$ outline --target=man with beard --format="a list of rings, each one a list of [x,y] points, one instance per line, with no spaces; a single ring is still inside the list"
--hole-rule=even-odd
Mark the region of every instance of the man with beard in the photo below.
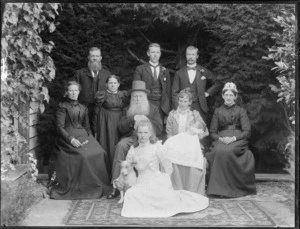
[[[219,90],[222,85],[216,81],[216,77],[212,72],[205,68],[197,64],[197,60],[199,56],[197,48],[193,46],[189,46],[186,50],[187,65],[179,69],[175,74],[173,83],[172,88],[172,99],[173,109],[177,109],[178,103],[178,98],[177,96],[180,91],[188,87],[190,88],[193,96],[192,99],[191,109],[199,112],[203,120],[206,122],[206,117],[208,110],[207,102],[206,98],[215,94]],[[207,84],[212,86],[206,90]]]
[[[92,124],[92,118],[95,108],[95,93],[99,90],[106,90],[106,80],[111,74],[110,72],[102,68],[101,59],[102,61],[101,51],[98,47],[93,47],[89,50],[88,63],[88,67],[78,70],[75,75],[75,79],[81,86],[81,91],[78,98],[78,101],[88,107],[89,116],[89,120],[91,128],[93,131]]]
[[[135,132],[135,128],[138,122],[144,120],[150,120],[153,126],[156,135],[160,135],[162,131],[162,120],[160,116],[159,109],[148,101],[147,96],[150,92],[147,88],[144,81],[133,81],[132,85],[130,105],[123,110],[123,113],[119,123],[118,128],[122,138],[117,144],[115,149],[115,153],[112,170],[112,182],[117,179],[120,173],[120,168],[118,162],[120,160],[122,161],[126,159],[126,156],[130,146],[137,142],[137,137]],[[112,193],[106,197],[109,199],[115,198],[119,195],[119,191],[117,189],[113,189]]]
[[[148,96],[149,102],[158,107],[163,121],[165,117],[167,117],[171,108],[171,83],[169,71],[159,63],[159,61],[161,54],[161,50],[160,45],[156,43],[151,43],[148,48],[147,54],[149,58],[149,62],[139,66],[136,68],[133,80],[143,80],[146,84],[146,88],[151,91]]]

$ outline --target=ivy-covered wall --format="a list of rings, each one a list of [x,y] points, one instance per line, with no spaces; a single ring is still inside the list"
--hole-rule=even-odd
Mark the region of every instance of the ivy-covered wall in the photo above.
[[[42,113],[45,109],[44,102],[49,102],[48,88],[43,83],[53,81],[55,74],[55,66],[50,54],[54,44],[50,39],[46,43],[40,36],[41,31],[46,29],[52,32],[55,30],[54,20],[58,12],[60,4],[54,3],[7,3],[2,5],[4,6],[2,26],[1,51],[1,175],[15,164],[20,162],[20,157],[24,155],[18,155],[22,151],[32,164],[32,171],[35,178],[36,174],[35,165],[36,161],[31,155],[26,155],[28,147],[27,139],[18,132],[20,125],[25,128],[30,126],[28,116],[29,112],[21,112],[21,107],[31,101],[37,101],[38,108]]]

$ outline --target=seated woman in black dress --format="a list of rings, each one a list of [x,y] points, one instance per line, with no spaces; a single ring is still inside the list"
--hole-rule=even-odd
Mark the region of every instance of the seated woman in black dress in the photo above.
[[[255,163],[253,154],[248,148],[248,142],[251,132],[251,125],[245,109],[235,104],[238,92],[234,83],[226,83],[222,91],[222,96],[224,100],[224,104],[215,110],[210,127],[210,132],[213,142],[212,148],[210,152],[206,154],[207,159],[210,165],[209,179],[207,189],[207,195],[213,195],[233,198],[256,193],[255,178]]]
[[[65,89],[65,93],[66,101],[60,103],[56,115],[56,125],[58,130],[58,134],[54,148],[54,162],[56,174],[55,182],[49,187],[48,192],[51,198],[58,199],[90,199],[99,198],[103,195],[105,195],[111,191],[110,182],[105,163],[107,159],[106,153],[100,145],[91,134],[88,117],[88,111],[86,107],[78,102],[77,99],[80,92],[80,85],[74,81],[67,82]]]

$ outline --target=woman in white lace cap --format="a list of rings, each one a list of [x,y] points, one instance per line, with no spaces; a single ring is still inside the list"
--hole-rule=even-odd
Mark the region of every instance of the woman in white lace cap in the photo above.
[[[256,193],[255,178],[255,164],[254,157],[248,146],[248,142],[251,132],[251,124],[244,108],[235,104],[238,93],[235,83],[230,82],[226,83],[222,91],[222,96],[224,100],[224,104],[215,110],[210,127],[210,132],[213,143],[211,151],[205,155],[210,164],[209,179],[207,189],[207,195],[211,195],[221,197],[229,197],[231,198],[243,196]]]

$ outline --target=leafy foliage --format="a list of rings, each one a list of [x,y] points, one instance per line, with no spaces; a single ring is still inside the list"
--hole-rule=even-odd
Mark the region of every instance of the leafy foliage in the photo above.
[[[276,41],[276,45],[269,49],[270,54],[266,57],[262,58],[269,60],[273,60],[276,66],[271,70],[275,70],[280,74],[275,78],[278,80],[279,86],[272,84],[270,86],[271,90],[278,95],[277,101],[281,105],[281,109],[284,115],[282,121],[287,130],[289,135],[285,147],[284,152],[289,161],[289,166],[288,170],[293,176],[295,171],[294,167],[295,165],[295,131],[294,127],[295,123],[295,59],[296,55],[295,48],[296,20],[293,12],[288,11],[281,14],[283,15],[273,18],[284,30],[280,33],[274,33],[273,37]]]
[[[55,44],[51,41],[44,43],[39,35],[41,31],[48,28],[51,33],[55,30],[54,20],[58,10],[59,4],[53,3],[7,3],[4,10],[2,29],[2,37],[1,42],[2,46],[1,53],[1,92],[2,96],[1,101],[1,154],[2,158],[1,165],[1,173],[13,165],[11,164],[19,161],[18,151],[26,144],[26,139],[18,133],[17,126],[15,122],[19,122],[23,127],[28,126],[26,114],[19,112],[21,106],[29,101],[39,101],[39,111],[44,112],[44,103],[49,101],[48,89],[42,84],[46,81],[52,81],[55,76],[55,69],[53,61],[49,54]]]
[[[273,84],[270,85],[272,91],[278,94],[279,99],[277,100],[283,107],[287,112],[288,119],[286,124],[289,130],[293,131],[291,124],[295,125],[295,59],[296,55],[295,48],[295,38],[296,22],[294,14],[290,12],[283,12],[282,16],[278,16],[274,19],[280,26],[284,28],[282,33],[274,33],[273,37],[276,41],[276,45],[269,49],[270,54],[266,57],[262,58],[269,60],[273,60],[276,66],[271,70],[276,70],[279,74],[276,78],[279,82],[280,88]]]

